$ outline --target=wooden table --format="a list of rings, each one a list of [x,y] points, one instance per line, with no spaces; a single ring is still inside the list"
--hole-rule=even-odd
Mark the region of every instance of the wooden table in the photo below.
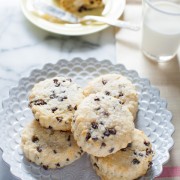
[[[175,142],[173,149],[171,150],[169,162],[165,166],[164,171],[170,171],[170,176],[174,176],[167,179],[180,179],[180,140],[179,136],[180,128],[180,48],[178,54],[174,59],[168,62],[164,63],[157,63],[150,60],[143,55],[141,51],[141,31],[137,32],[129,31],[125,29],[117,30],[116,37],[116,48],[117,62],[125,65],[129,69],[133,69],[137,71],[141,77],[145,77],[149,79],[153,85],[159,88],[161,93],[161,97],[166,99],[168,103],[168,110],[172,111],[173,117],[172,121],[175,127],[175,133],[173,134],[173,138]],[[141,4],[128,4],[125,11],[123,18],[124,20],[128,20],[132,22],[141,22],[142,10]],[[166,175],[163,175],[163,180]]]

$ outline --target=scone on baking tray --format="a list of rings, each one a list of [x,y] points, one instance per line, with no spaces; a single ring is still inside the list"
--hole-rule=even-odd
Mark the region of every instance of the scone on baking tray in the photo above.
[[[72,12],[72,13],[81,12],[89,10],[103,7],[103,0],[60,0],[60,6],[66,10]]]

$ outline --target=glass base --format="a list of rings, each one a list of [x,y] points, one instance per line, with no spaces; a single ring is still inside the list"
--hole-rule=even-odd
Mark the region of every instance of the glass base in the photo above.
[[[161,62],[159,63],[164,62],[165,62],[169,61],[175,57],[175,55],[167,56],[156,56],[151,54],[144,50],[143,49],[143,54],[150,59],[156,62]]]

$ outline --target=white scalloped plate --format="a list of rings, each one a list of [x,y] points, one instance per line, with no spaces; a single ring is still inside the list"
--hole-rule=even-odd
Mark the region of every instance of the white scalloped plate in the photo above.
[[[71,61],[64,60],[60,60],[55,64],[47,64],[40,70],[37,69],[31,72],[30,76],[26,78],[22,78],[19,82],[18,86],[10,90],[9,98],[3,101],[3,110],[0,114],[2,118],[0,122],[0,139],[4,139],[0,142],[0,146],[3,151],[3,160],[10,166],[10,170],[13,175],[21,179],[26,180],[42,179],[45,180],[51,179],[52,180],[99,180],[92,168],[87,155],[85,155],[80,159],[70,165],[58,170],[47,170],[47,171],[33,163],[28,162],[24,157],[20,147],[21,132],[23,128],[28,122],[32,120],[33,116],[30,109],[28,107],[28,93],[34,84],[42,80],[56,76],[68,76],[74,79],[78,83],[83,86],[91,79],[100,75],[108,73],[120,73],[129,78],[135,85],[137,89],[139,97],[139,109],[135,123],[136,123],[136,127],[144,131],[151,140],[156,154],[153,160],[153,166],[143,178],[149,180],[158,176],[162,171],[163,164],[167,162],[169,158],[169,151],[173,145],[172,133],[174,132],[174,128],[171,122],[172,115],[166,108],[167,104],[166,101],[160,98],[159,90],[151,86],[149,80],[145,79],[139,77],[137,72],[132,70],[127,70],[123,65],[119,64],[113,65],[109,60],[99,61],[93,58],[85,60],[78,58],[76,58]]]
[[[21,4],[21,8],[23,13],[28,20],[35,25],[40,28],[53,33],[64,35],[69,35],[76,36],[89,34],[97,32],[109,27],[109,25],[102,23],[93,23],[84,25],[82,24],[71,24],[65,23],[67,24],[54,23],[46,20],[42,18],[37,16],[30,11],[28,7],[29,7],[29,3],[34,0],[20,0]],[[112,1],[110,8],[105,15],[105,16],[110,18],[117,19],[121,16],[125,8],[126,0],[109,0]],[[46,0],[50,3],[52,3],[52,0]]]

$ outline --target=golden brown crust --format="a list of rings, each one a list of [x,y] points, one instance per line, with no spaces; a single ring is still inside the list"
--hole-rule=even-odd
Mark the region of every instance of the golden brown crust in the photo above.
[[[64,9],[73,13],[74,12],[81,12],[92,9],[103,7],[103,3],[102,0],[60,0],[60,6],[64,8]]]
[[[97,174],[107,180],[132,180],[144,175],[150,167],[152,165],[152,161],[153,155],[152,146],[149,140],[145,134],[141,131],[136,129],[134,132],[133,139],[132,143],[126,148],[121,150],[114,154],[104,157],[95,157],[91,156],[92,163],[94,168],[97,172]]]

